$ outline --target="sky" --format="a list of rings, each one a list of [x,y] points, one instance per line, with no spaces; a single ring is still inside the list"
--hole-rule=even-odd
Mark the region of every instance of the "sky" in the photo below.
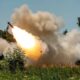
[[[80,9],[79,11],[80,5],[80,0],[0,0],[0,29],[6,29],[7,25],[7,22],[11,20],[11,16],[15,9],[16,8],[20,7],[20,6],[25,4],[29,6],[29,7],[33,12],[42,11],[47,11],[54,14],[58,16],[60,16],[64,19],[65,25],[64,29],[66,29],[70,30],[74,28],[75,27],[77,27],[77,17],[79,17],[80,15]]]

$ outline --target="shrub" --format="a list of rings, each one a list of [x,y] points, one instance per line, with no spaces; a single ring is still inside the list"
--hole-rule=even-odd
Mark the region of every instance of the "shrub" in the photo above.
[[[17,68],[18,69],[23,70],[24,68],[24,55],[22,55],[22,51],[19,49],[14,49],[14,53],[12,53],[9,51],[5,57],[6,62],[8,62],[8,66],[10,71],[13,72],[15,72]]]

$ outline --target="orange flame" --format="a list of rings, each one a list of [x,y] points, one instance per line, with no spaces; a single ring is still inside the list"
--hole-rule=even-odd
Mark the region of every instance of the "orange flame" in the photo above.
[[[27,57],[31,58],[29,59],[38,60],[40,58],[41,54],[41,49],[42,51],[41,46],[41,42],[40,41],[36,39],[36,37],[29,33],[24,30],[21,29],[15,26],[14,25],[14,29],[13,27],[12,30],[15,40],[16,38],[17,43],[22,49]]]

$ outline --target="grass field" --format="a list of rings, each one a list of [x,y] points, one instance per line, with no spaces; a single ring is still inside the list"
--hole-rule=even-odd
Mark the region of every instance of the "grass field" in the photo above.
[[[80,80],[80,67],[76,68],[68,68],[70,67],[62,68],[58,67],[50,68],[40,68],[30,67],[27,69],[22,71],[18,70],[14,73],[12,73],[6,69],[0,70],[0,80]]]
[[[17,56],[13,58],[15,59],[10,59],[12,58],[8,59],[9,58],[5,59],[1,60],[0,63],[0,80],[80,80],[80,67],[47,67],[43,68],[39,67],[30,67],[26,69],[25,68],[21,69],[19,63],[20,62],[22,62],[22,59],[17,55]],[[17,63],[15,62],[17,59],[18,62]],[[16,71],[13,70],[15,67]],[[16,63],[16,68],[14,64]],[[12,64],[9,62],[12,61]],[[12,67],[12,68],[11,67],[10,69],[10,64]],[[12,71],[11,73],[11,69],[12,69]],[[22,64],[21,66],[23,66]]]

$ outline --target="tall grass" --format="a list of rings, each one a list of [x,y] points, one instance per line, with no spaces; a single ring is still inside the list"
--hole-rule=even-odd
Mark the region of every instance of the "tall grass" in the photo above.
[[[67,67],[63,68],[59,67],[47,68],[31,67],[27,68],[27,69],[22,71],[18,69],[17,69],[15,73],[12,73],[7,69],[0,70],[0,80],[80,80],[80,67],[71,68]]]

